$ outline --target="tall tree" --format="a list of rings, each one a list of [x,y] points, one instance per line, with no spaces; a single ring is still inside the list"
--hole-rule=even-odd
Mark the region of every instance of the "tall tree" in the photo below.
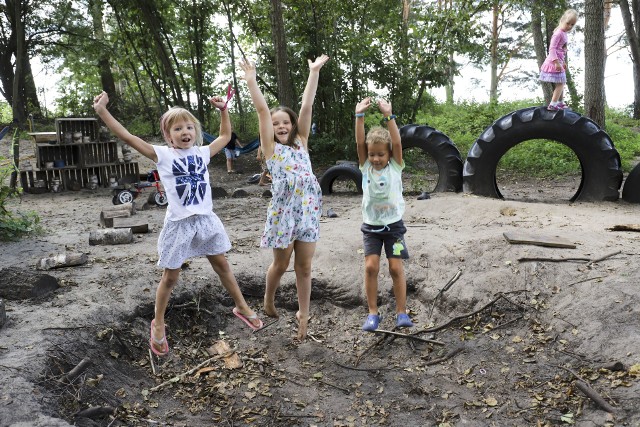
[[[99,45],[98,50],[97,68],[99,72],[102,89],[108,94],[111,103],[110,108],[111,112],[117,117],[119,116],[119,99],[116,90],[115,81],[111,67],[111,50],[106,39],[103,24],[103,16],[104,0],[89,0],[89,10],[92,20],[94,37]]]
[[[631,10],[628,0],[619,0],[620,7],[626,34],[633,64],[634,86],[633,118],[640,119],[640,0],[631,0],[632,7]]]
[[[585,93],[584,100],[585,114],[602,127],[605,128],[605,119],[604,108],[606,101],[604,83],[605,57],[604,16],[604,0],[585,0]]]
[[[278,102],[282,105],[297,109],[297,103],[295,94],[288,67],[288,62],[287,47],[282,7],[281,0],[270,0],[271,10],[272,37],[275,54],[275,62],[277,82]]]

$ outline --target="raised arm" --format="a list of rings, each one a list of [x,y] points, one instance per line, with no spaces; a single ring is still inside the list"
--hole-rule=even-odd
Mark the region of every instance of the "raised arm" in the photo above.
[[[302,142],[306,147],[312,121],[312,109],[317,89],[319,77],[319,72],[322,67],[330,58],[326,55],[322,55],[314,61],[308,60],[309,68],[310,70],[307,82],[302,98],[301,108],[299,112],[298,125],[298,134],[301,138]]]
[[[392,155],[397,164],[402,166],[402,147],[400,133],[395,119],[395,115],[392,114],[392,108],[391,103],[381,99],[378,103],[379,108],[384,117],[384,120],[391,137],[392,147]]]
[[[224,148],[230,142],[232,130],[229,113],[224,98],[218,96],[210,98],[210,102],[212,105],[220,110],[221,116],[220,128],[218,137],[209,145],[210,151],[210,156],[214,155]]]
[[[260,144],[263,153],[266,159],[271,158],[274,152],[275,145],[273,125],[269,108],[263,95],[257,83],[255,63],[243,59],[239,64],[244,72],[243,78],[247,83],[250,94],[258,115],[259,124]]]
[[[365,137],[364,116],[365,112],[371,104],[371,100],[369,96],[358,103],[355,108],[355,112],[356,116],[355,121],[355,135],[357,147],[357,152],[360,166],[364,165],[364,164],[367,159],[368,153],[367,148],[365,142]]]
[[[114,118],[108,110],[107,107],[109,100],[107,93],[104,91],[95,97],[93,105],[95,111],[108,128],[121,140],[144,156],[157,163],[157,157],[152,145],[146,142],[140,138],[132,134],[120,123]]]

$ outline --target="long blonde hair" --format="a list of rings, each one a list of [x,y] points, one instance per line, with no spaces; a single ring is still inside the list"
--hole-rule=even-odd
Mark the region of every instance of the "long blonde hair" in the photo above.
[[[196,135],[196,140],[194,145],[199,146],[203,145],[203,138],[201,125],[198,119],[190,112],[184,108],[180,107],[172,107],[162,115],[160,119],[160,126],[163,138],[168,145],[172,147],[170,136],[170,131],[171,127],[176,121],[183,120],[187,122],[193,122],[195,127]]]
[[[563,23],[573,21],[574,23],[577,22],[578,16],[578,12],[574,9],[567,9],[560,18],[556,30],[558,30]]]

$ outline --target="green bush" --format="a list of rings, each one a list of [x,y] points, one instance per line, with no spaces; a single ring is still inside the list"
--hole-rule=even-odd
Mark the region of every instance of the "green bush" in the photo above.
[[[22,236],[41,232],[40,219],[38,215],[34,212],[23,212],[19,211],[13,212],[7,208],[6,204],[10,198],[16,195],[15,190],[6,185],[7,179],[13,169],[11,166],[2,166],[0,169],[0,241],[10,241],[19,240]]]

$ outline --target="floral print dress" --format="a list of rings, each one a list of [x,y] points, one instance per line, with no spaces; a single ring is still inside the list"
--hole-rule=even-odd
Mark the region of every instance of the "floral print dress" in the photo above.
[[[309,155],[300,142],[296,140],[297,147],[291,147],[276,142],[273,156],[266,161],[272,177],[272,198],[267,209],[267,218],[263,235],[261,239],[261,248],[287,248],[293,241],[298,240],[304,242],[316,242],[319,238],[319,221],[322,210],[322,195],[319,183],[312,171]]]

